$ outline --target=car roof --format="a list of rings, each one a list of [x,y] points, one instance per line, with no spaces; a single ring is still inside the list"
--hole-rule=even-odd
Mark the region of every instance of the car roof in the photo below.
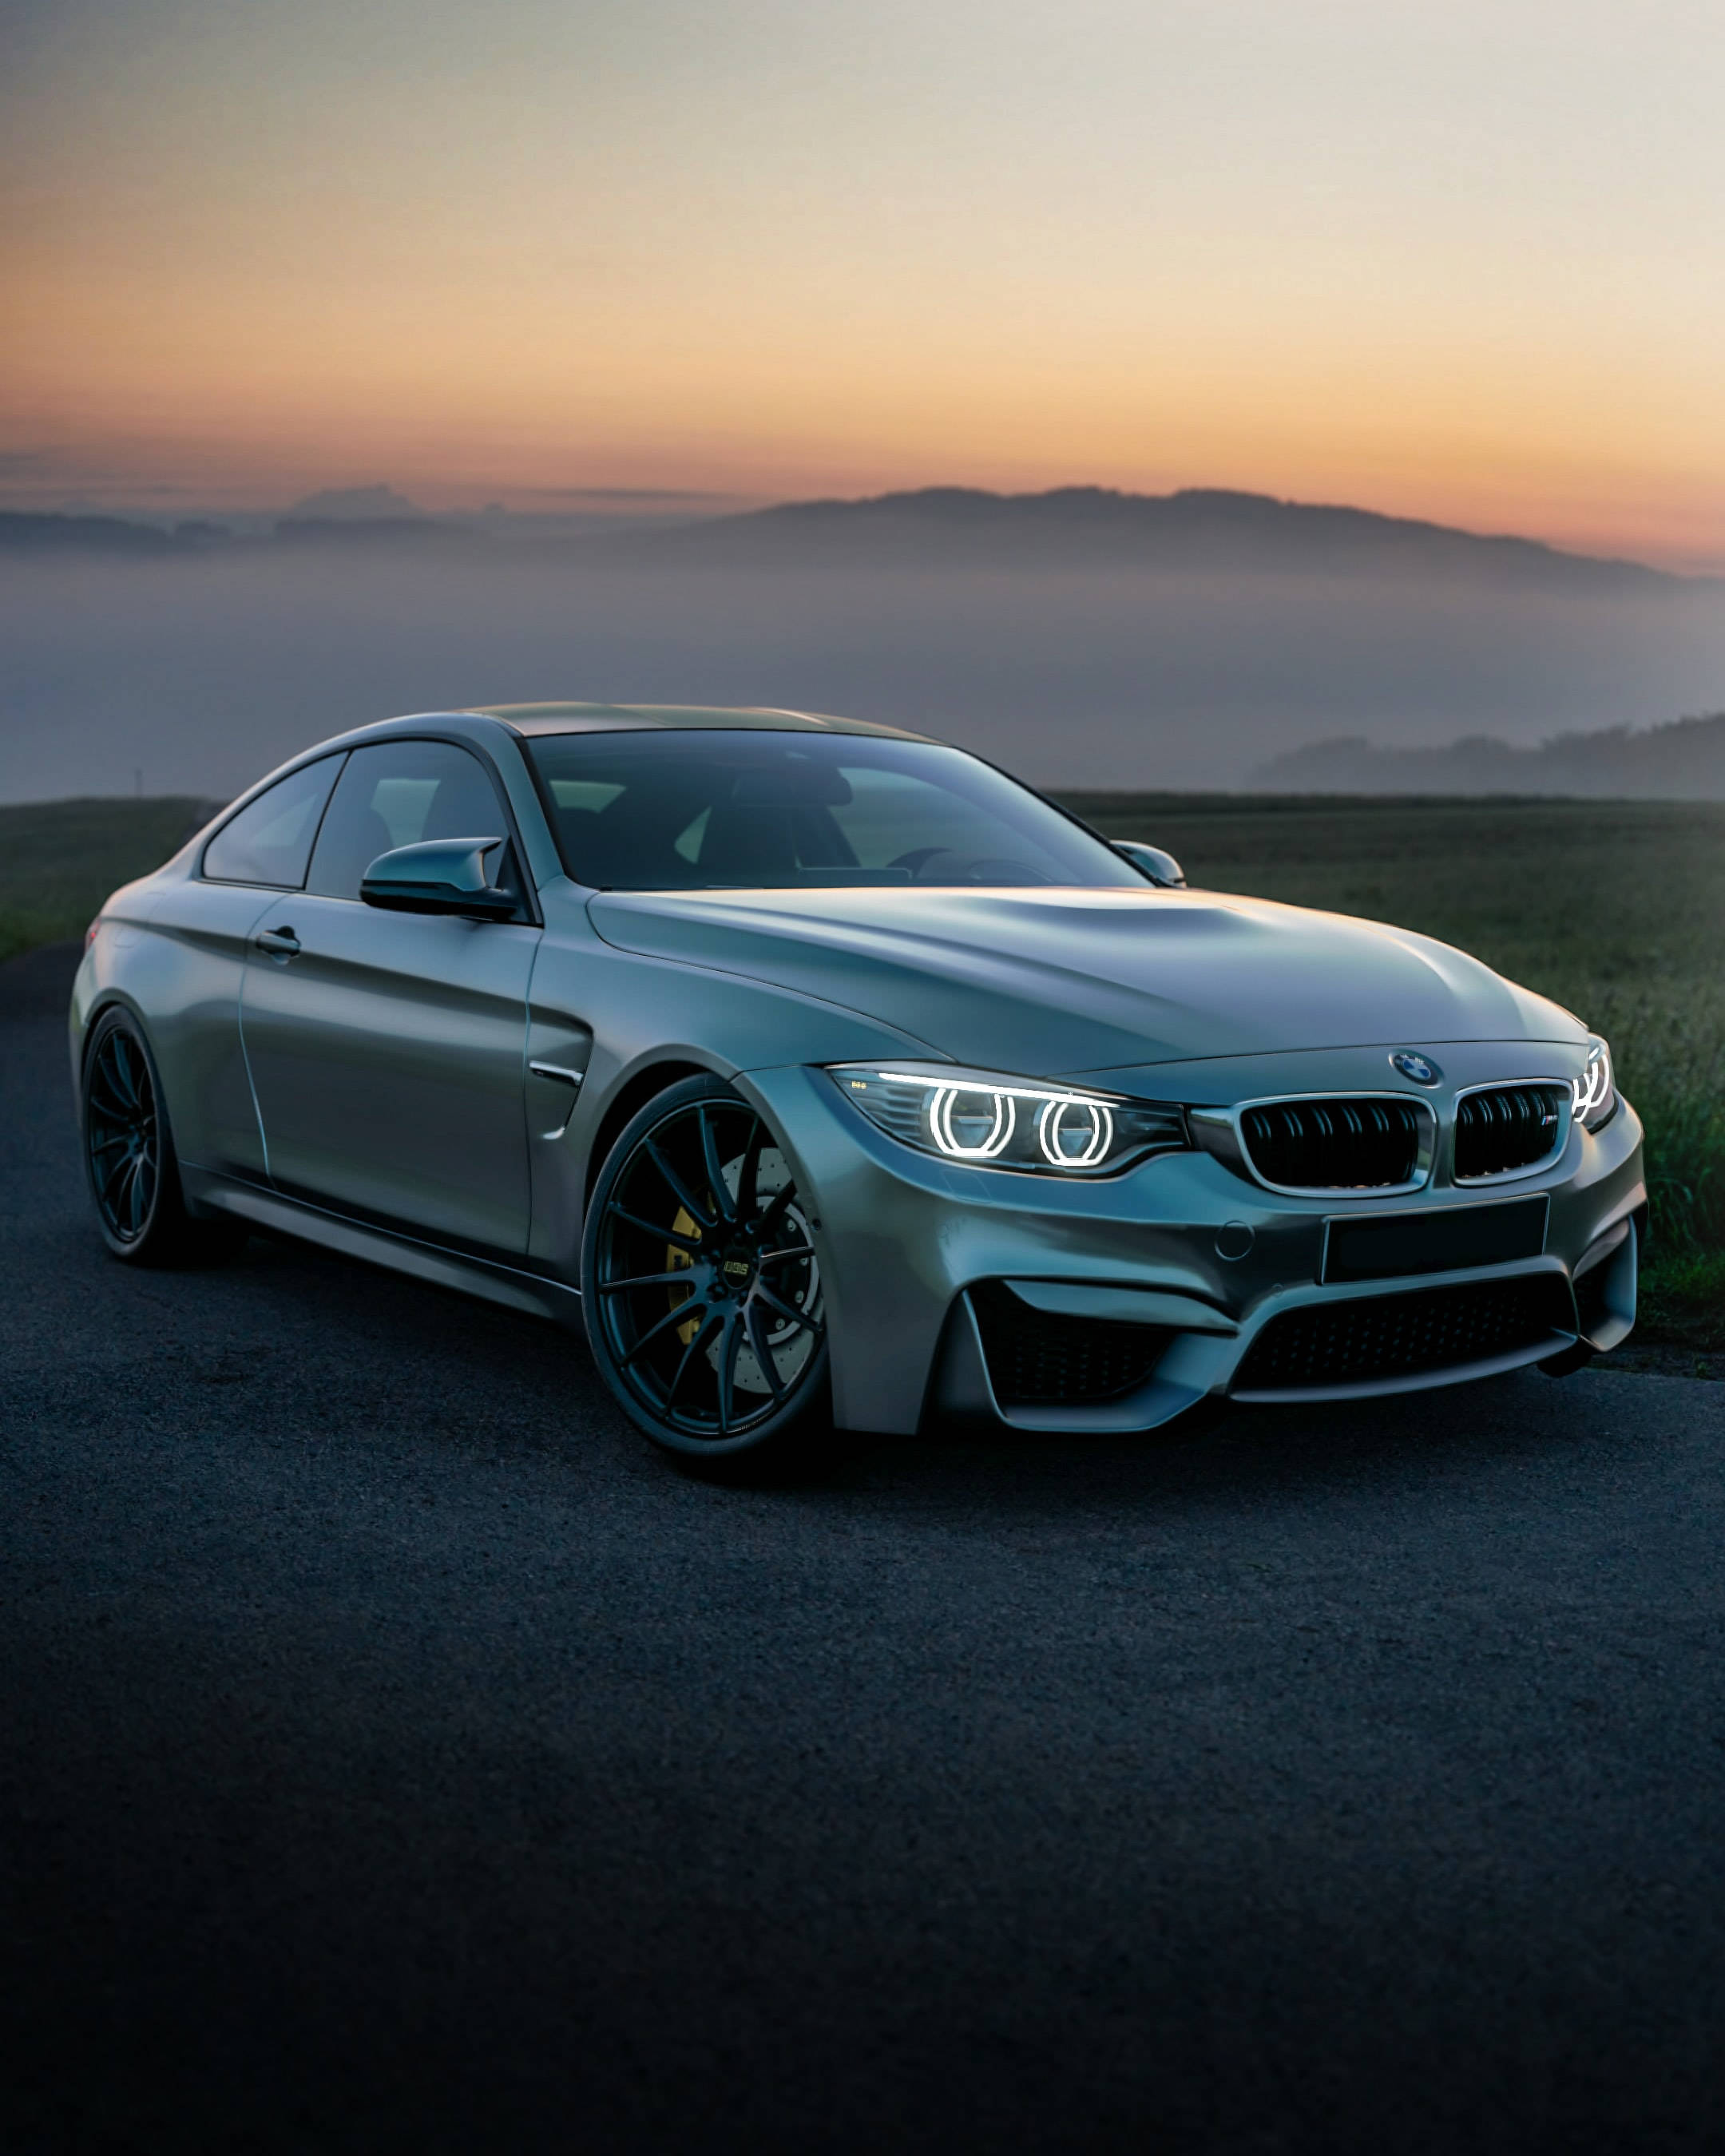
[[[821,714],[760,707],[723,707],[567,702],[464,707],[465,714],[498,721],[521,736],[533,737],[591,732],[648,729],[679,730],[711,728],[865,735],[917,741],[928,737],[887,725]]]

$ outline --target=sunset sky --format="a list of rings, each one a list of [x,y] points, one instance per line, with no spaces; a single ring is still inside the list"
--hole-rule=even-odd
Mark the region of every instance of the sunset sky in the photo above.
[[[270,506],[320,487],[387,480],[429,506],[554,506],[605,489],[769,499],[932,484],[1236,486],[1416,514],[1692,567],[1725,568],[1725,8],[1716,0],[0,0],[0,501],[9,506]]]

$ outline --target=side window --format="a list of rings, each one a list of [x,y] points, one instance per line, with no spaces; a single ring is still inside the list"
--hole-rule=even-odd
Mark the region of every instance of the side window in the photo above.
[[[380,855],[428,839],[504,837],[510,826],[490,774],[475,755],[446,742],[402,741],[376,744],[353,751],[331,800],[313,855],[306,888],[316,895],[357,901],[365,870]],[[491,864],[491,871],[506,888],[517,888],[506,850],[505,860]]]
[[[278,888],[298,888],[303,886],[321,816],[343,759],[337,754],[322,759],[280,780],[243,809],[218,832],[205,848],[202,875],[207,879]]]

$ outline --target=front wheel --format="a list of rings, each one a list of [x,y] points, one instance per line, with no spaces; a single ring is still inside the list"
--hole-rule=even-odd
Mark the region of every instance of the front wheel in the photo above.
[[[581,1267],[586,1328],[603,1378],[633,1422],[660,1447],[712,1467],[784,1457],[829,1426],[829,1358],[821,1271],[810,1236],[810,1205],[793,1179],[788,1159],[763,1119],[722,1081],[702,1075],[674,1085],[649,1102],[623,1131],[602,1168],[588,1209]]]

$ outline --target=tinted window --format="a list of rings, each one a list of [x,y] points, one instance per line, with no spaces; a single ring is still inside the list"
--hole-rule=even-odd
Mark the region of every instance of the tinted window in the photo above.
[[[205,850],[203,873],[208,879],[292,889],[302,886],[321,817],[342,760],[339,754],[320,760],[277,783],[238,814],[210,841]]]
[[[540,737],[527,745],[543,784],[566,870],[580,883],[616,889],[776,887],[835,884],[1055,885],[1144,889],[1143,880],[1104,843],[1009,778],[954,748],[866,737],[752,732],[668,730]]]
[[[449,743],[403,741],[375,745],[354,751],[328,808],[313,858],[307,888],[320,895],[357,901],[364,872],[380,855],[427,839],[502,837],[510,829],[490,776],[476,757]],[[507,869],[493,861],[490,871],[508,885]]]

